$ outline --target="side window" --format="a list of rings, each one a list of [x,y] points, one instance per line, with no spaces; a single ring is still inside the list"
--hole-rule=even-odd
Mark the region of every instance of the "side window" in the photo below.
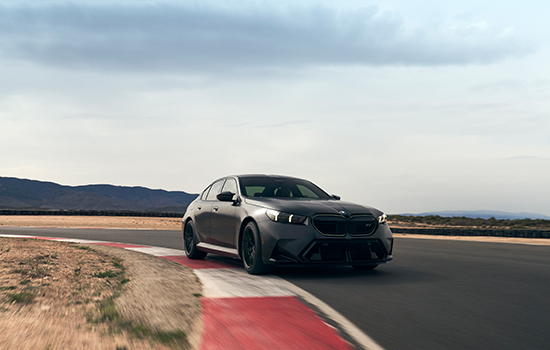
[[[215,182],[212,186],[207,196],[206,200],[216,200],[216,197],[220,190],[224,181],[225,180],[222,180]]]
[[[210,185],[207,189],[205,189],[201,195],[200,199],[202,200],[206,200],[206,198],[211,187]]]
[[[227,179],[223,187],[221,192],[229,191],[229,192],[233,193],[237,193],[237,185],[235,180],[230,178],[231,179]]]

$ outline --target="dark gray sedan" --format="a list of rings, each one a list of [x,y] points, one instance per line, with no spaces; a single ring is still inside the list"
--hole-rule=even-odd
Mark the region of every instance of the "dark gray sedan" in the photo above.
[[[199,197],[188,206],[182,221],[184,246],[188,257],[192,259],[202,259],[209,253],[242,259],[245,269],[252,274],[261,274],[267,272],[271,266],[292,266],[308,264],[337,264],[350,265],[357,269],[369,270],[392,259],[393,238],[384,213],[374,208],[341,201],[338,196],[328,194],[310,181],[286,176],[264,175],[241,175],[224,177],[215,181],[205,189]]]

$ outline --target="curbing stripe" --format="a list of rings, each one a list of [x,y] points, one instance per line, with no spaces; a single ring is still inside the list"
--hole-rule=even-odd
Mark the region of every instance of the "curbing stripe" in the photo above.
[[[193,269],[195,272],[200,270],[207,269],[234,269],[238,266],[228,264],[221,261],[216,260],[207,258],[203,260],[193,260],[188,258],[184,255],[182,256],[161,256],[161,257],[184,265]]]
[[[81,239],[63,239],[63,241],[73,243],[92,244],[99,244],[110,243],[112,242],[102,241],[87,240]],[[41,237],[37,237],[37,239],[41,239]],[[58,238],[57,240],[59,240]]]
[[[140,248],[144,246],[130,244],[114,242],[104,242],[102,243],[90,243],[88,244],[93,244],[111,247],[116,248],[122,248],[127,249],[136,248]]]
[[[27,235],[16,235],[6,234],[2,234],[0,237],[15,238],[38,238],[33,236]]]
[[[283,280],[276,276],[252,276],[245,271],[240,269],[213,269],[209,270],[196,270],[195,273],[200,278],[203,285],[203,295],[208,298],[225,298],[248,297],[263,297],[286,296],[295,296],[296,294],[284,286],[281,282]]]
[[[351,350],[350,346],[339,335],[337,331],[325,323],[310,309],[294,297],[261,297],[257,298],[202,298],[204,325],[204,331],[200,346],[200,350],[225,349],[241,349],[246,350],[269,349],[304,350]]]
[[[161,257],[164,256],[185,256],[185,251],[181,250],[168,248],[149,246],[140,246],[142,247],[129,248],[129,250],[140,252],[147,254]]]

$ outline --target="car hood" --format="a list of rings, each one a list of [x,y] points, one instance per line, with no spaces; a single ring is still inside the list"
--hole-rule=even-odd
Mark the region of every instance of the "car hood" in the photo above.
[[[306,216],[312,216],[316,214],[340,214],[341,211],[345,211],[351,215],[360,214],[371,214],[376,217],[383,214],[381,211],[372,207],[360,205],[349,202],[333,200],[299,200],[272,198],[266,197],[264,198],[260,197],[258,198],[245,198],[244,200],[247,204],[290,213]]]

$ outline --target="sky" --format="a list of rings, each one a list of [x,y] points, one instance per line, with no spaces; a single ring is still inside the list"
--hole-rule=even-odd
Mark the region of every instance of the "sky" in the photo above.
[[[309,179],[330,193],[339,195],[344,200],[373,206],[391,214],[447,210],[494,210],[550,214],[550,1],[462,0],[418,1],[312,1],[143,1],[105,0],[54,1],[0,0],[0,176],[18,177],[70,185],[109,184],[199,193],[216,178],[232,174],[264,173],[288,175]]]

